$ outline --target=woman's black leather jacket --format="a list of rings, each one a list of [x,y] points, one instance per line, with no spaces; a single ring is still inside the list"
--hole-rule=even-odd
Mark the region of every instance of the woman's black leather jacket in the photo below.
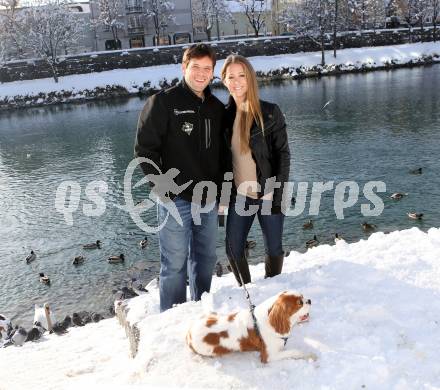
[[[285,182],[289,180],[290,160],[290,152],[284,117],[277,105],[261,100],[260,101],[264,124],[264,131],[254,122],[250,132],[250,147],[257,171],[257,181],[261,187],[257,194],[259,198],[273,190],[272,213],[281,213],[281,208],[282,196]],[[227,167],[227,171],[232,172],[232,163],[231,142],[233,127],[236,111],[236,106],[232,97],[226,107],[226,116],[225,131],[226,143],[228,146]],[[274,188],[267,179],[271,178],[281,185],[279,188]],[[233,187],[236,192],[235,186]]]

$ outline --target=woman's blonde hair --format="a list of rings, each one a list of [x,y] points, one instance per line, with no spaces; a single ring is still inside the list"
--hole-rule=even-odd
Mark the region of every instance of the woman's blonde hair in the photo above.
[[[228,55],[221,70],[221,77],[224,82],[225,80],[228,67],[232,64],[242,64],[247,82],[247,95],[246,93],[247,110],[244,115],[240,118],[240,135],[241,143],[240,148],[242,153],[247,153],[250,149],[249,145],[250,137],[250,130],[254,121],[262,130],[264,133],[264,125],[259,96],[256,74],[250,62],[244,57],[240,55]],[[237,108],[237,115],[238,113],[238,106]]]

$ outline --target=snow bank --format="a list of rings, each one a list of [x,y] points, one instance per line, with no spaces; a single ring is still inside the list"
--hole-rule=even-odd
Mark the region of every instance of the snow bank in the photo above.
[[[172,83],[181,78],[181,64],[174,64],[142,68],[128,69],[120,69],[102,72],[61,77],[57,84],[51,78],[21,81],[0,84],[0,108],[8,108],[66,102],[124,95],[149,93]],[[260,76],[268,78],[278,77],[291,78],[313,76],[324,74],[329,74],[387,68],[391,68],[408,64],[422,64],[434,62],[440,62],[440,43],[429,42],[392,46],[359,48],[339,50],[335,60],[331,51],[326,51],[326,58],[327,64],[324,68],[320,66],[321,52],[314,52],[268,56],[249,57],[251,62]],[[223,60],[217,63],[215,74],[218,79],[223,64]]]
[[[131,300],[131,321],[138,321],[141,334],[139,353],[133,361],[128,356],[128,343],[115,318],[81,328],[73,328],[63,337],[51,335],[39,342],[26,344],[20,348],[10,347],[0,351],[0,390],[37,388],[54,389],[70,389],[93,385],[95,389],[181,388],[202,389],[382,389],[438,389],[440,385],[440,299],[440,263],[438,259],[440,248],[440,229],[432,228],[426,233],[415,228],[388,234],[376,233],[354,244],[321,245],[303,254],[293,252],[286,260],[282,276],[264,280],[264,264],[251,267],[253,282],[248,289],[255,304],[285,289],[297,289],[313,301],[310,321],[295,328],[286,346],[317,352],[319,360],[313,363],[299,360],[288,360],[262,365],[256,353],[238,353],[220,358],[205,358],[193,354],[185,345],[185,335],[191,321],[208,311],[228,312],[247,307],[242,289],[237,287],[231,274],[213,280],[212,294],[205,294],[201,302],[188,302],[159,315],[157,289]]]

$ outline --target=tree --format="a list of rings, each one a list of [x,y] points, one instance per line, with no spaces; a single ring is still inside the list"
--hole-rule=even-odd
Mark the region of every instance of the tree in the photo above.
[[[416,0],[414,3],[413,7],[414,13],[414,22],[418,24],[420,24],[419,25],[421,29],[421,38],[423,42],[423,36],[424,24],[425,20],[428,16],[430,11],[430,0]]]
[[[14,18],[10,20],[11,35],[13,35],[13,43],[16,45],[19,52],[30,52],[43,60],[49,65],[55,82],[58,82],[58,75],[57,66],[61,53],[66,53],[69,49],[75,47],[77,43],[82,37],[84,26],[79,18],[69,9],[68,4],[65,0],[50,0],[43,3],[34,1],[29,7],[20,9],[15,12]]]
[[[437,19],[439,18],[440,14],[440,0],[431,0],[429,6],[429,16],[431,17],[433,24],[433,39],[435,43],[436,41],[437,27]]]
[[[23,35],[17,33],[17,19],[19,4],[18,0],[0,0],[0,42],[1,57],[3,62],[7,60],[11,56],[10,50],[15,48],[15,58],[21,58],[23,55],[23,46],[21,42]]]
[[[335,59],[337,55],[336,53],[337,49],[337,33],[339,22],[339,0],[333,0],[333,54]]]
[[[280,21],[287,24],[293,31],[310,39],[320,47],[321,51],[321,65],[325,66],[325,34],[334,28],[335,18],[335,6],[332,0],[305,0],[296,3],[292,3],[290,7],[286,8],[281,17]]]
[[[239,0],[241,6],[248,20],[254,31],[256,37],[258,37],[260,30],[264,27],[265,23],[266,4],[266,0]]]
[[[91,0],[91,6],[95,6],[98,8],[98,12],[95,18],[91,20],[92,25],[96,27],[101,27],[107,30],[111,31],[115,45],[115,47],[118,47],[119,40],[118,35],[119,30],[122,30],[125,26],[121,20],[123,17],[123,10],[125,6],[125,0]]]
[[[216,22],[217,28],[217,38],[220,40],[219,21],[224,21],[231,17],[231,14],[227,5],[224,0],[200,0],[192,2],[193,8],[193,14],[196,19],[200,21],[206,34],[209,42],[212,36],[212,30],[214,21]]]
[[[384,25],[385,21],[386,13],[385,4],[383,0],[348,0],[351,12],[352,12],[355,25],[355,27],[361,31],[371,27],[376,28],[380,25]]]
[[[161,30],[164,31],[168,25],[169,21],[174,21],[174,18],[171,12],[174,8],[174,3],[164,0],[145,0],[145,15],[147,18],[152,20],[156,38],[156,44],[158,44],[161,33]]]
[[[373,29],[375,29],[381,26],[384,27],[386,22],[386,8],[385,4],[383,0],[369,0],[369,15],[368,15],[370,23],[373,25]]]
[[[418,4],[417,4],[419,0],[406,0],[401,3],[401,7],[399,7],[398,11],[400,16],[404,19],[408,26],[409,37],[409,41],[412,42],[412,25],[415,20],[417,16],[418,10]]]

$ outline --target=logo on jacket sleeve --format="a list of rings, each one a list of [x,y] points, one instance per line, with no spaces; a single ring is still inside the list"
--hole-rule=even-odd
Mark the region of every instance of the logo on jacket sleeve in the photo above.
[[[184,122],[181,129],[188,135],[190,135],[192,131],[194,126],[193,124],[188,122]]]

